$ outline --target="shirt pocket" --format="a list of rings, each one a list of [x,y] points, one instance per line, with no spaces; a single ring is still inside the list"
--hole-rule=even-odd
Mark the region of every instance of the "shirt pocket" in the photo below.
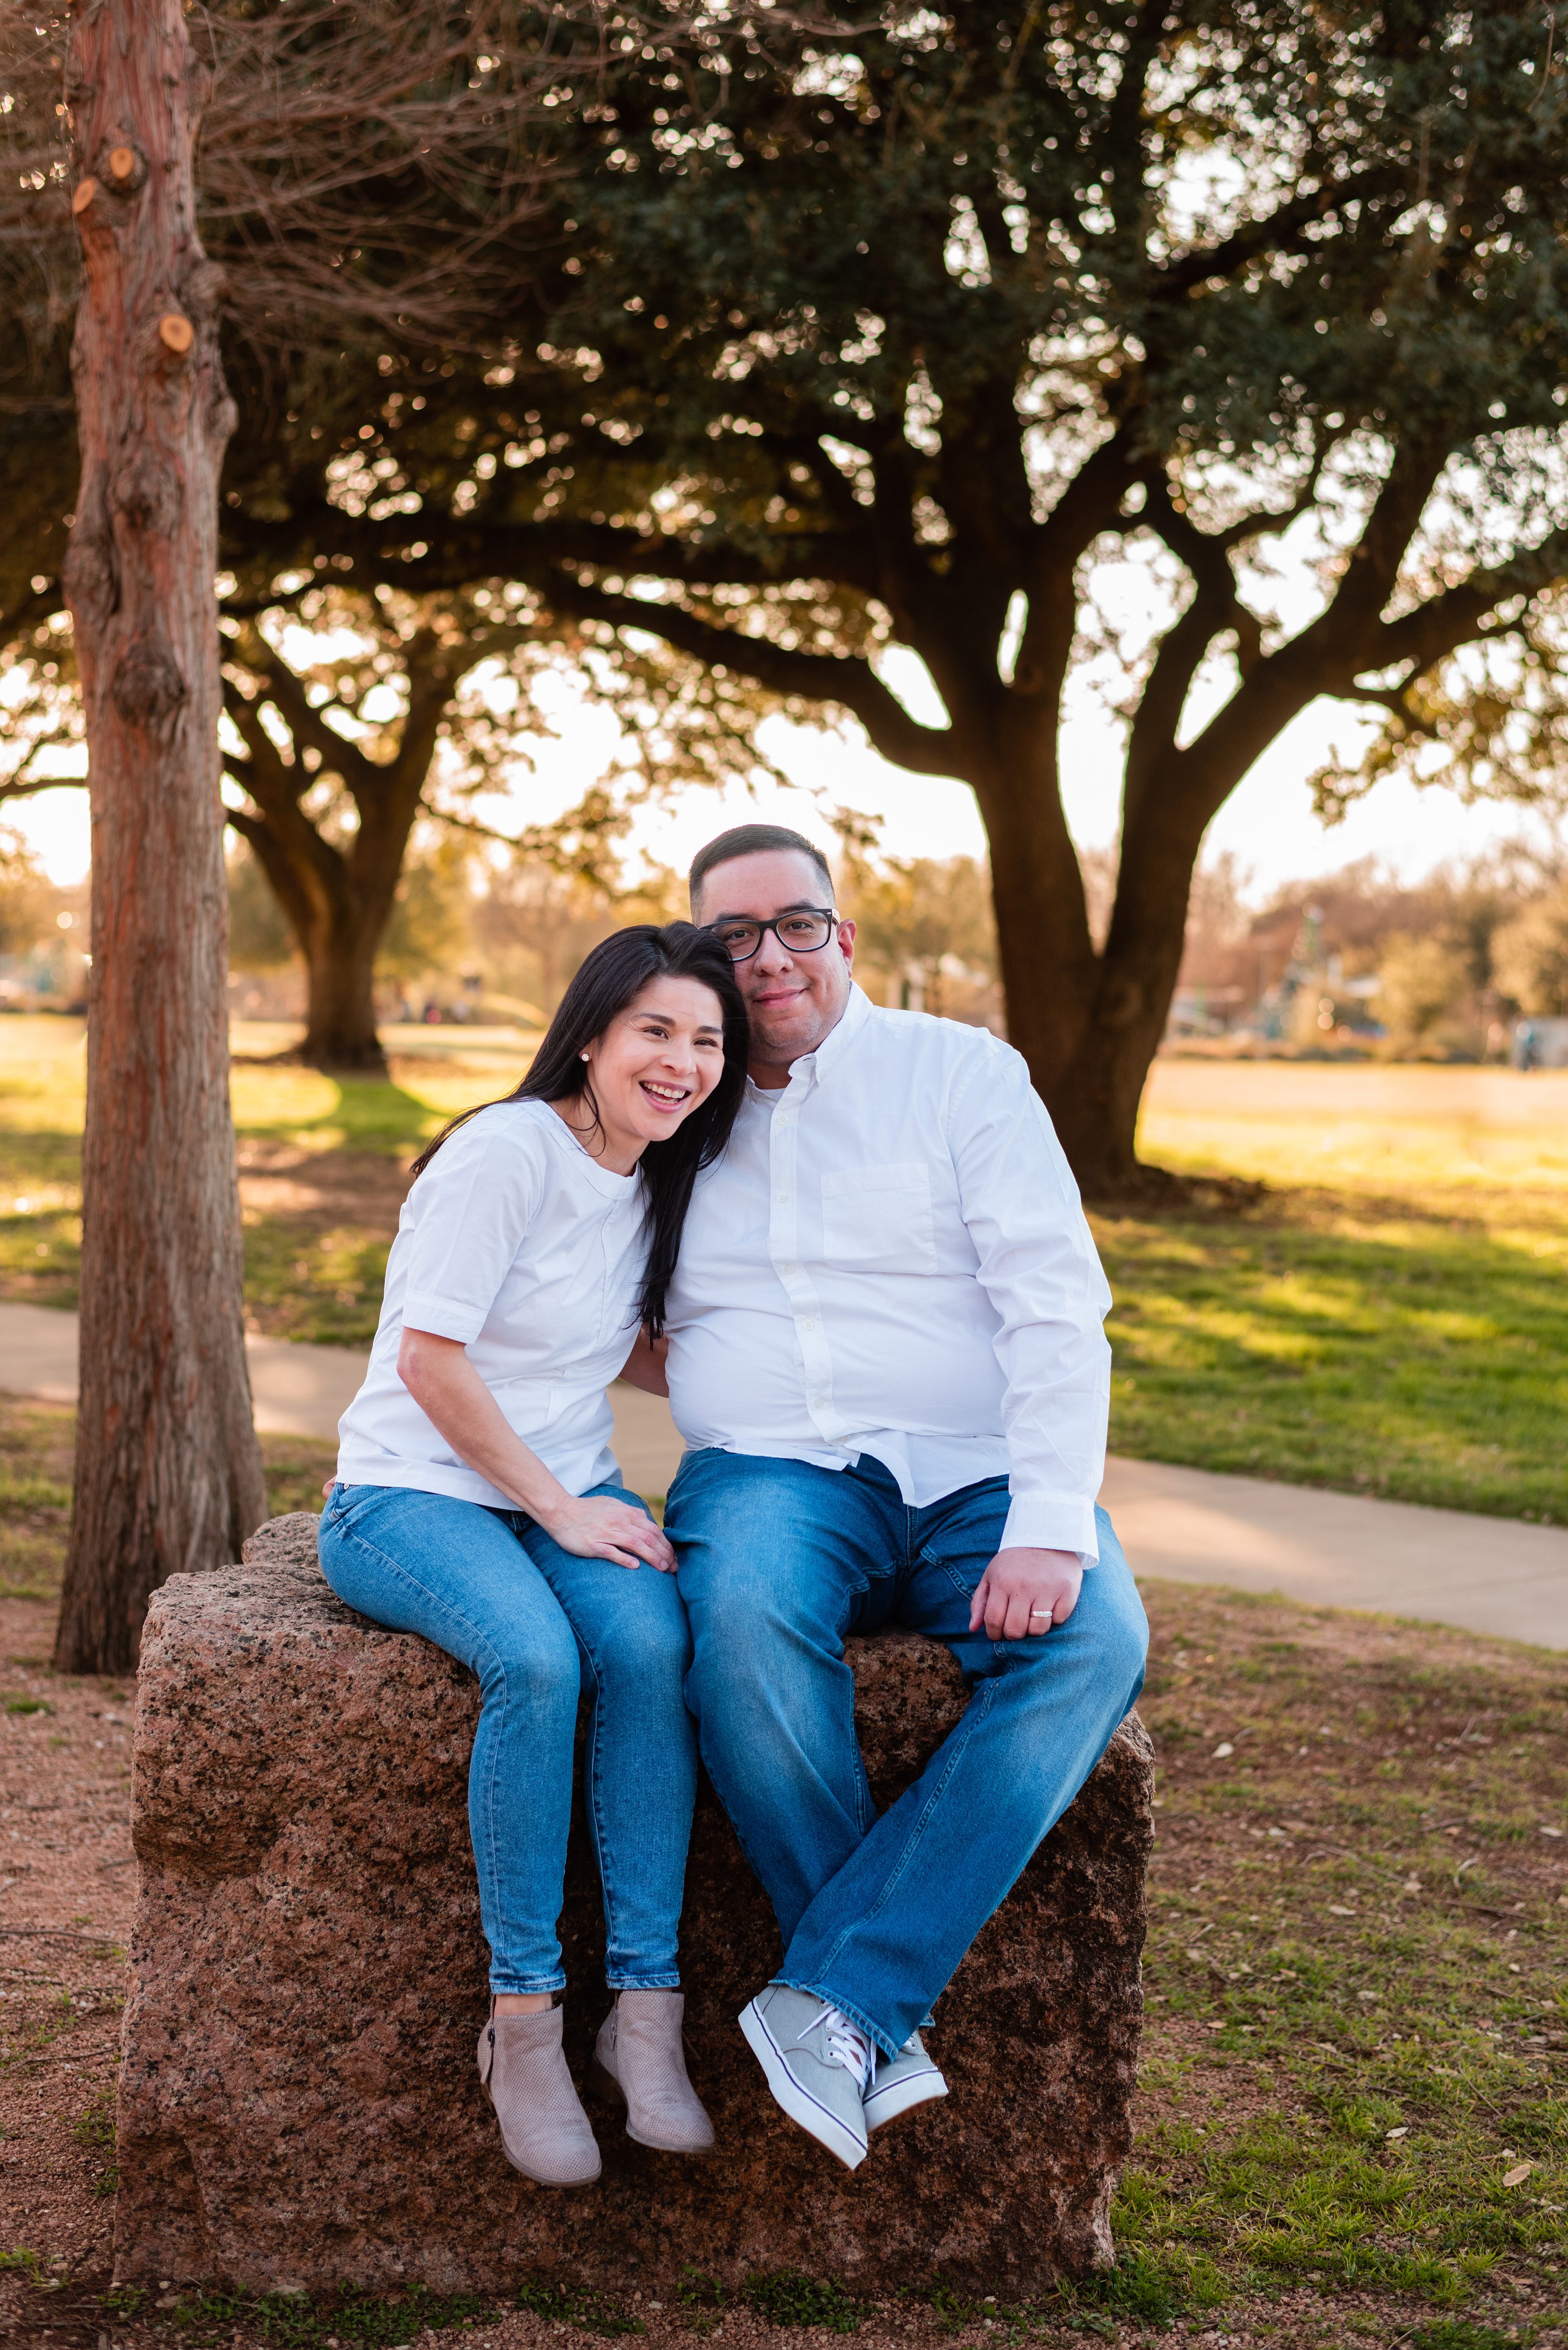
[[[901,1162],[832,1171],[823,1178],[823,1238],[825,1261],[830,1265],[854,1271],[933,1274],[937,1269],[929,1171],[923,1162]]]

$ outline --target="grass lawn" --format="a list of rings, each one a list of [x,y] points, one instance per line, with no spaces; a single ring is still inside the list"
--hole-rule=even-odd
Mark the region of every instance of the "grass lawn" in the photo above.
[[[1250,1177],[1270,1187],[1256,1206],[1239,1210],[1222,1201],[1179,1216],[1094,1218],[1114,1295],[1112,1446],[1125,1453],[1562,1523],[1568,1521],[1568,1464],[1562,1443],[1568,1389],[1568,1075],[1464,1069],[1162,1061],[1154,1070],[1141,1134],[1142,1155],[1190,1174]]]
[[[1114,2210],[1118,2269],[1085,2289],[1020,2309],[928,2294],[923,2275],[898,2319],[815,2297],[794,2324],[802,2350],[826,2338],[802,2323],[862,2332],[869,2350],[940,2350],[943,2334],[979,2350],[1025,2342],[1150,2344],[1174,2327],[1202,2341],[1318,2350],[1503,2350],[1513,2344],[1562,2345],[1568,2329],[1568,1659],[1436,1628],[1152,1581],[1144,1586],[1154,1635],[1143,1714],[1158,1746],[1158,1784],[1136,2144]],[[69,1470],[69,1414],[9,1404],[0,1409],[0,1519],[7,1573],[42,1597],[51,1586]],[[311,1506],[327,1448],[272,1440],[275,1506]],[[170,2340],[246,2345],[256,2337],[214,2303],[184,2304]],[[304,2310],[269,2339],[318,2343],[349,2329]],[[675,2309],[650,2334],[710,2334],[712,2314]],[[41,2095],[73,2095],[69,2073],[46,2075]],[[47,1653],[47,1612],[40,1607],[31,1662]],[[0,2261],[16,2252],[20,2228],[0,2230]],[[23,2241],[47,2262],[35,2220]]]
[[[1568,2316],[1568,2004],[1562,1965],[1568,1939],[1568,1659],[1474,1637],[1229,1594],[1150,1584],[1145,1591],[1156,1633],[1142,1712],[1158,1750],[1160,1805],[1146,1979],[1149,2000],[1139,2143],[1118,2200],[1117,2234],[1125,2257],[1179,2300],[1244,2298],[1260,2338],[1268,2298],[1309,2288],[1334,2300],[1343,2334],[1435,2345],[1501,2345],[1521,2317]]]
[[[0,1599],[53,1600],[57,1595],[67,1540],[70,1508],[75,1413],[66,1407],[0,1394]],[[321,1508],[321,1487],[335,1463],[337,1446],[297,1436],[263,1433],[260,1438],[271,1513]]]
[[[520,1031],[390,1030],[392,1083],[329,1079],[309,1070],[265,1066],[264,1056],[286,1044],[287,1031],[237,1025],[233,1091],[245,1233],[247,1315],[252,1328],[272,1336],[347,1345],[368,1345],[377,1324],[386,1255],[404,1191],[408,1161],[455,1111],[509,1091],[527,1066],[531,1043]],[[79,1155],[85,1055],[83,1024],[76,1019],[0,1017],[0,1295],[62,1305],[75,1305],[79,1260]]]
[[[1161,1061],[1153,1074],[1141,1135],[1145,1155],[1190,1173],[1251,1177],[1268,1187],[1256,1205],[1238,1211],[1222,1197],[1177,1215],[1094,1217],[1115,1295],[1112,1445],[1125,1453],[1555,1523],[1568,1523],[1568,1074],[1349,1065]],[[392,1083],[344,1082],[263,1064],[286,1033],[237,1029],[234,1082],[251,1326],[273,1336],[368,1345],[410,1158],[454,1110],[508,1091],[524,1066],[530,1041],[520,1032],[392,1031]],[[0,1295],[74,1305],[79,1240],[78,1168],[83,1046],[79,1022],[0,1018]]]

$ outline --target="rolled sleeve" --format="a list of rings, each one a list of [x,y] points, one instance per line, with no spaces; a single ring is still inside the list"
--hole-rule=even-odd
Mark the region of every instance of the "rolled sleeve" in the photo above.
[[[488,1316],[489,1306],[462,1301],[432,1292],[410,1290],[405,1296],[402,1319],[406,1328],[468,1344],[479,1336]]]
[[[1002,1544],[1075,1551],[1086,1567],[1098,1563],[1095,1505],[1104,1473],[1111,1355],[1102,1325],[1112,1301],[1070,1169],[1020,1055],[999,1044],[951,1104],[949,1135],[965,1222],[979,1259],[978,1276],[999,1319],[994,1347],[1006,1383],[1002,1415],[1009,1450],[1011,1504]]]

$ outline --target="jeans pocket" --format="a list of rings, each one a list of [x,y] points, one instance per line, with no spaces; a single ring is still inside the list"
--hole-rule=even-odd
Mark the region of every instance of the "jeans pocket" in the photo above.
[[[323,1527],[334,1530],[345,1526],[358,1508],[372,1498],[378,1488],[348,1485],[335,1480],[328,1494],[322,1515]]]

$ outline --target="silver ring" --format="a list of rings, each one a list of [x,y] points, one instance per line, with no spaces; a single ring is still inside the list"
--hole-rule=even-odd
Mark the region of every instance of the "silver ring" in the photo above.
[[[1050,1617],[1053,1613],[1052,1609],[1034,1609],[1030,1611],[1031,1619],[1041,1617]]]

